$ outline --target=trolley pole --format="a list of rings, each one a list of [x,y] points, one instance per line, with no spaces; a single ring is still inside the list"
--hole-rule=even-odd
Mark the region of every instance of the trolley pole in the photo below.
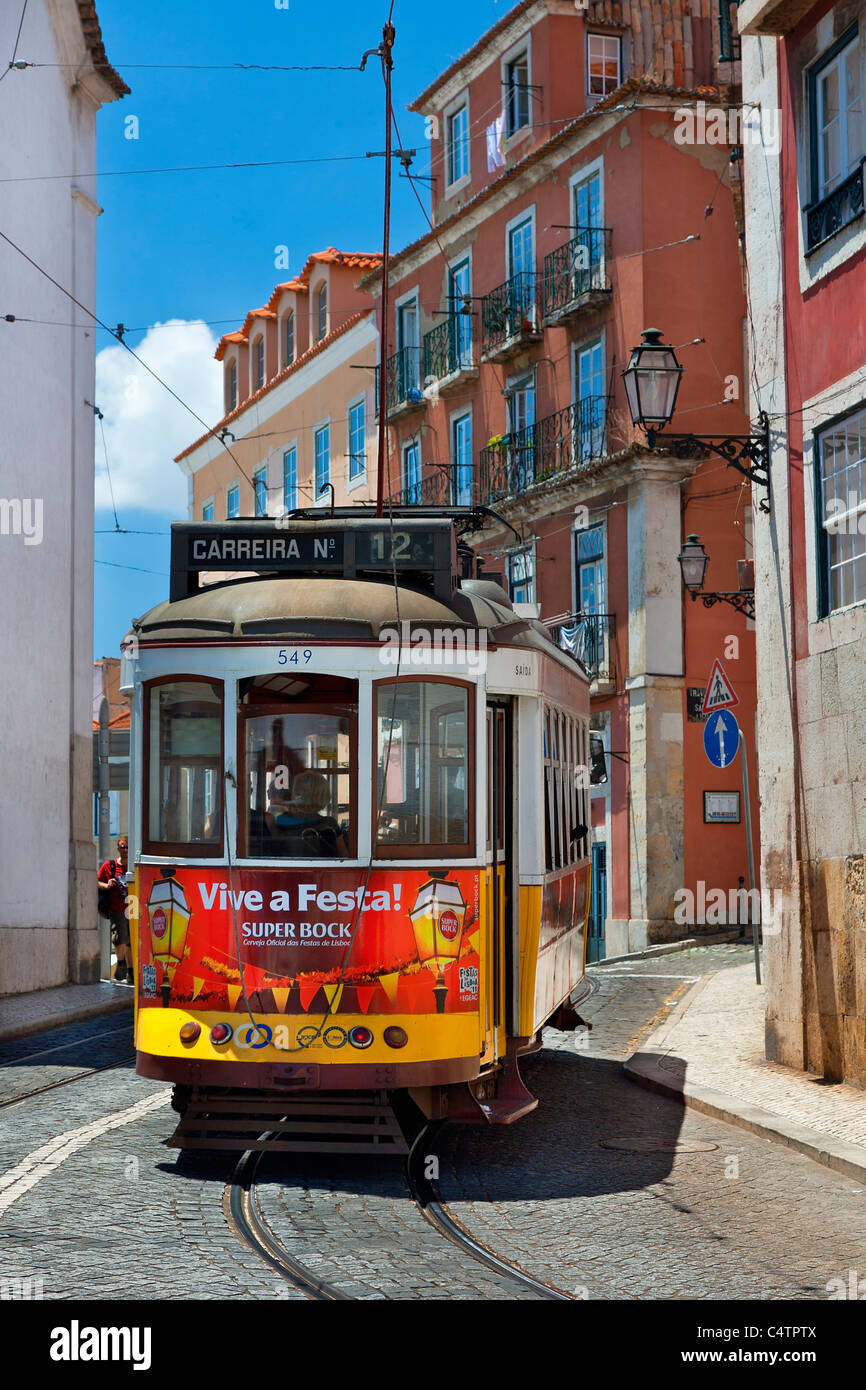
[[[745,738],[741,728],[739,736],[742,772],[744,811],[747,846],[749,895],[756,979],[757,984],[761,984],[760,954],[758,936],[758,924],[751,909],[753,899],[752,895],[755,885],[754,851],[749,789],[749,779]]]
[[[385,81],[386,99],[385,187],[380,342],[378,466],[377,471],[377,516],[382,517],[384,510],[384,495],[386,470],[387,430],[387,390],[386,373],[388,358],[390,219],[391,207],[392,115],[392,93],[393,49],[396,31],[390,19],[383,28],[383,40],[380,50]]]

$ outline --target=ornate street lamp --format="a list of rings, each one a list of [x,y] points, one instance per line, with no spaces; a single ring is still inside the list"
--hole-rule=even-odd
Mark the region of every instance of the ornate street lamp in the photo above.
[[[642,333],[643,343],[632,350],[628,366],[622,373],[632,421],[646,429],[661,428],[669,422],[673,415],[683,368],[678,361],[673,348],[662,343],[663,333],[657,329],[647,329]]]
[[[747,581],[753,572],[749,562],[742,562],[739,572],[741,586],[738,591],[705,593],[703,589],[709,558],[698,536],[692,533],[687,538],[678,557],[684,585],[694,602],[699,596],[704,607],[708,609],[721,602],[727,603],[750,619],[755,619],[755,596],[754,585],[750,588],[744,586],[743,580]]]
[[[662,437],[658,432],[672,419],[683,369],[672,347],[663,344],[661,329],[648,329],[643,332],[643,343],[632,351],[628,366],[622,373],[631,417],[634,424],[645,429],[650,449],[661,449],[677,458],[701,460],[714,453],[753,482],[769,489],[770,436],[769,418],[763,410],[758,417],[758,432],[748,435],[722,435],[666,434]],[[762,511],[769,510],[768,502],[763,498],[759,504]]]

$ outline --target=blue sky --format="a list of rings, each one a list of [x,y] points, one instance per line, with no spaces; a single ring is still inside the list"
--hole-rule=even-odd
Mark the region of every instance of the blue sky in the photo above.
[[[97,169],[125,173],[100,179],[99,282],[97,311],[106,323],[132,328],[126,339],[211,424],[218,415],[218,374],[212,361],[213,339],[241,324],[246,311],[265,302],[275,284],[301,268],[309,252],[332,245],[349,250],[378,250],[382,234],[382,160],[156,174],[131,172],[173,166],[354,156],[384,148],[383,89],[378,59],[360,72],[165,71],[135,64],[358,64],[365,49],[378,46],[388,6],[289,0],[289,9],[277,9],[277,0],[208,0],[97,0],[107,54],[132,89],[132,95],[103,109],[99,116]],[[100,332],[97,389],[120,526],[151,534],[111,534],[115,517],[107,501],[102,434],[97,430],[96,607],[95,656],[115,654],[131,620],[168,595],[168,524],[180,515],[185,486],[170,458],[203,431],[197,422],[136,370],[134,360]],[[434,6],[396,0],[395,103],[403,142],[418,149],[417,172],[429,169],[423,120],[404,109],[429,81],[511,8],[510,0],[441,0]],[[392,246],[399,249],[427,226],[407,180],[394,181]],[[155,323],[197,320],[214,324],[209,330],[184,326],[144,332]],[[275,247],[289,247],[289,272],[275,268]],[[138,139],[126,138],[129,116],[138,117]]]

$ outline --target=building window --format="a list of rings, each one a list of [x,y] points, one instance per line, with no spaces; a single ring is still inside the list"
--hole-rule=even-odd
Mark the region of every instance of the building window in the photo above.
[[[470,506],[472,502],[472,415],[467,413],[454,419],[452,423],[452,501],[455,506]]]
[[[465,104],[447,118],[448,170],[448,184],[453,185],[469,174],[469,120],[468,105]]]
[[[324,490],[330,484],[330,425],[325,425],[315,431],[315,482],[316,496],[314,500],[318,500]]]
[[[508,593],[512,603],[536,603],[534,547],[530,546],[510,553],[507,558]]]
[[[291,310],[286,316],[284,323],[284,366],[289,366],[295,361],[295,323],[294,314]]]
[[[525,51],[507,63],[505,71],[505,81],[506,134],[509,139],[522,129],[530,126],[530,101],[531,95],[528,51]]]
[[[212,499],[203,505],[202,510],[202,520],[205,522],[214,521],[214,504]]]
[[[328,291],[327,282],[323,282],[318,289],[316,302],[317,308],[317,341],[321,341],[326,336],[328,329]]]
[[[605,444],[606,400],[603,345],[600,339],[576,350],[575,384],[576,388],[575,419],[575,451],[578,463],[602,457]]]
[[[449,371],[472,368],[472,330],[471,271],[470,261],[466,259],[451,268],[450,273],[449,315],[450,329],[450,348]]]
[[[819,519],[819,588],[820,616],[866,600],[866,452],[866,409],[862,409],[819,433],[816,439],[822,513]]]
[[[404,505],[419,505],[421,501],[421,468],[420,445],[416,440],[404,445],[402,456],[402,488]]]
[[[228,408],[230,412],[237,408],[238,401],[238,372],[237,361],[233,359],[229,364],[228,375]]]
[[[591,34],[587,35],[587,93],[593,97],[602,97],[614,91],[621,84],[621,39],[617,36]]]
[[[265,378],[265,346],[263,337],[259,337],[254,344],[254,390],[261,389],[264,384]]]
[[[814,70],[811,81],[813,98],[811,106],[812,138],[815,161],[815,178],[814,195],[817,200],[823,199],[859,165],[864,151],[862,126],[859,39],[856,35],[838,51],[833,50]]]
[[[290,513],[298,507],[298,481],[297,448],[293,446],[285,451],[283,462],[283,501],[285,510]]]
[[[267,517],[267,469],[263,467],[253,474],[253,480],[255,511],[255,517]]]
[[[581,615],[588,616],[603,614],[606,610],[606,580],[604,550],[604,525],[596,525],[577,532],[575,536],[576,584],[576,598],[577,610]]]
[[[238,518],[240,514],[240,489],[239,484],[234,484],[227,489],[226,498],[226,516],[229,520]]]
[[[349,481],[362,477],[366,470],[366,442],[365,419],[365,403],[361,401],[350,407],[348,415]]]

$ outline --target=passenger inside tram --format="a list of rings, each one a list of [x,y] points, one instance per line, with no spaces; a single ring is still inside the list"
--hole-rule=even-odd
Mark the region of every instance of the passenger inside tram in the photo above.
[[[331,797],[331,789],[326,776],[315,771],[303,771],[295,775],[290,792],[275,786],[270,789],[267,823],[272,834],[283,835],[301,842],[298,852],[309,857],[347,857],[349,852],[341,827],[335,819],[326,813]]]

